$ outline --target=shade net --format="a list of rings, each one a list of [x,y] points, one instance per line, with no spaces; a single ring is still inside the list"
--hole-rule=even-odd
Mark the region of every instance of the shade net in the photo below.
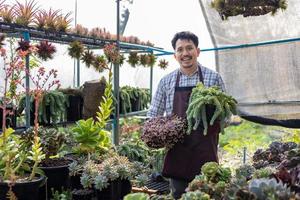
[[[296,123],[295,119],[300,119],[300,18],[300,0],[287,0],[288,5],[285,11],[280,10],[273,16],[269,14],[259,16],[245,17],[241,15],[230,17],[226,20],[222,20],[219,14],[215,9],[211,7],[211,0],[199,0],[211,34],[215,47],[226,47],[238,45],[263,43],[267,42],[272,44],[258,46],[252,45],[241,48],[235,48],[216,51],[216,59],[217,69],[220,73],[225,83],[226,91],[237,99],[240,115],[247,116],[256,116],[269,119],[274,119],[274,124],[280,120]],[[277,43],[278,40],[292,40],[289,42]]]

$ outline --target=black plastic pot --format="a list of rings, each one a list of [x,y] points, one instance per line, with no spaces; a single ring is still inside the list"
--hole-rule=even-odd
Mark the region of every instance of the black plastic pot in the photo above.
[[[67,114],[67,121],[70,122],[74,122],[79,120],[83,118],[82,112],[83,108],[83,98],[81,96],[77,96],[71,95],[68,97],[69,103],[69,105],[66,110]]]
[[[42,176],[37,179],[30,181],[19,183],[15,183],[13,187],[12,185],[12,189],[18,200],[38,200],[39,198],[39,189],[45,182],[45,178],[46,177]],[[0,199],[3,200],[7,199],[6,197],[9,190],[9,188],[8,183],[0,182]]]
[[[62,190],[65,190],[70,188],[69,172],[68,165],[63,165],[65,166],[47,167],[40,167],[44,172],[47,179],[46,184],[42,187],[41,187],[39,191],[41,195],[40,196],[40,200],[45,200],[47,195],[49,200],[52,196],[51,188],[55,189],[53,190],[62,192]]]
[[[128,180],[121,180],[121,185],[120,183],[121,188],[121,192],[120,196],[122,200],[123,198],[123,197],[130,193],[131,193],[132,187],[131,182]]]
[[[127,194],[131,192],[131,184],[129,180],[125,180],[117,179],[117,180],[110,182],[109,186],[106,188],[100,191],[98,190],[96,190],[96,195],[98,200],[118,200],[123,199],[123,197]]]
[[[94,196],[94,191],[92,190],[85,189],[82,189],[78,190],[73,190],[72,193],[72,199],[75,200],[91,200]]]
[[[71,189],[83,189],[83,185],[82,187],[80,180],[81,174],[77,174],[74,176],[70,176],[70,185]]]
[[[139,111],[141,110],[140,99],[140,97],[135,98],[137,99],[132,99],[130,100],[131,104],[132,112]]]
[[[7,107],[6,110],[10,111],[10,113],[6,115],[6,127],[8,127],[15,128],[16,126],[16,122],[17,118],[16,115],[16,111],[12,109],[14,108],[10,107]],[[3,112],[2,108],[0,108],[0,121],[2,125]],[[2,130],[2,127],[0,127],[0,130]]]

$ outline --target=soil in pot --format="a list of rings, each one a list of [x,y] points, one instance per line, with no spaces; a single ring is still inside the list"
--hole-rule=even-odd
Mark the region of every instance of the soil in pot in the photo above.
[[[38,200],[39,198],[39,189],[45,182],[45,178],[46,177],[42,176],[30,181],[28,181],[16,182],[12,188],[12,189],[18,200]],[[6,198],[7,193],[9,190],[9,188],[8,183],[0,182],[0,198],[1,200],[5,200]]]

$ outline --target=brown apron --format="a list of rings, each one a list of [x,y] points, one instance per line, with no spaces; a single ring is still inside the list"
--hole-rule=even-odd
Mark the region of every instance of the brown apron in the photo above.
[[[208,132],[206,136],[203,135],[204,128],[201,122],[197,130],[193,130],[190,135],[186,135],[184,139],[183,143],[178,143],[171,149],[167,153],[165,159],[162,173],[164,177],[179,179],[187,181],[193,180],[196,175],[200,174],[201,169],[202,165],[209,161],[213,161],[218,162],[217,148],[220,129],[220,124],[216,121],[213,126],[208,126]],[[173,113],[181,117],[186,118],[186,111],[188,107],[189,98],[191,94],[193,87],[179,87],[180,74],[178,73],[176,81],[174,98],[173,105]],[[207,117],[209,118],[213,115],[214,109],[207,107]],[[201,81],[203,84],[203,78],[200,66],[198,72]]]

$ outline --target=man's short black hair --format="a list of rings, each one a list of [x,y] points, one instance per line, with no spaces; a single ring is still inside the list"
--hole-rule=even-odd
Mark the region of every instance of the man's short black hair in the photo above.
[[[175,34],[171,42],[172,44],[173,49],[175,49],[177,40],[179,39],[184,40],[190,40],[194,43],[197,48],[198,46],[198,38],[194,33],[187,31],[181,31],[183,32],[179,32]]]

